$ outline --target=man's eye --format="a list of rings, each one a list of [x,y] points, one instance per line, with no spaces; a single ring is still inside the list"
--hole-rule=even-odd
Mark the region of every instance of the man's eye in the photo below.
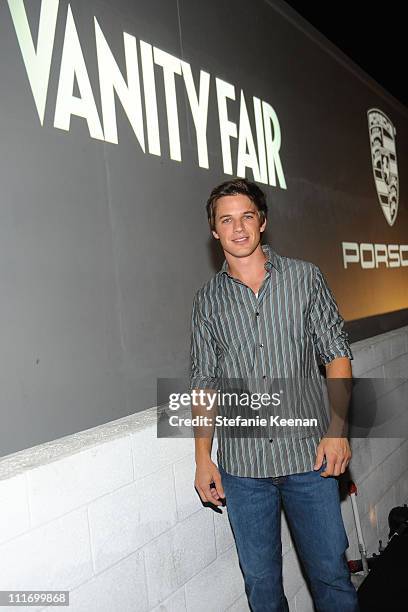
[[[227,219],[223,219],[222,222],[223,223],[229,222],[230,220],[228,217]]]
[[[245,218],[252,219],[253,217],[253,215],[251,214],[247,214],[249,215],[245,215]]]

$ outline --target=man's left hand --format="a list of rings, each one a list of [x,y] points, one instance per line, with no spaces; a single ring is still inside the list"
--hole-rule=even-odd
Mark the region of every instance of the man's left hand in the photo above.
[[[338,476],[343,473],[344,473],[351,458],[351,451],[348,439],[343,437],[339,438],[327,438],[323,437],[318,445],[314,469],[318,470],[321,466],[323,462],[324,456],[326,456],[326,470],[319,475],[324,477],[333,476]]]

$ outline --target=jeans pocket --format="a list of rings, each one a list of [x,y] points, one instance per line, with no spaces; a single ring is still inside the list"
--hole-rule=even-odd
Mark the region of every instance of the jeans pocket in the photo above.
[[[320,472],[325,471],[325,470],[327,466],[327,461],[328,460],[324,459],[321,466],[317,471]]]

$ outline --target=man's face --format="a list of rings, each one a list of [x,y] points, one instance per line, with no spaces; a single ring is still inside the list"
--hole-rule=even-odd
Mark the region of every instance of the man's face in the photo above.
[[[261,235],[266,226],[266,219],[260,227],[259,213],[255,205],[248,196],[241,194],[220,197],[215,204],[216,209],[215,214],[215,230],[212,231],[214,237],[220,240],[223,250],[236,257],[247,257],[259,246]]]

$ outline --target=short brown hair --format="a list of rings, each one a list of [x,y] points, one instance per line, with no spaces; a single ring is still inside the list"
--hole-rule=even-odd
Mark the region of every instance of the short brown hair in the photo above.
[[[218,199],[224,196],[242,194],[247,196],[255,205],[258,211],[260,221],[260,225],[262,225],[266,219],[268,211],[265,194],[256,184],[244,178],[236,178],[224,182],[213,189],[206,204],[207,217],[211,230],[215,229],[215,206]]]

